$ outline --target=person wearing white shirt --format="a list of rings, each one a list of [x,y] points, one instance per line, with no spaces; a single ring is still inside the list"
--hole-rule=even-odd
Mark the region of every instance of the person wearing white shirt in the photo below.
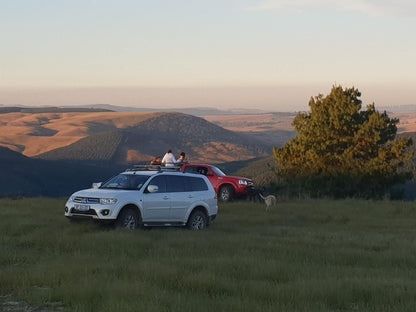
[[[177,161],[171,150],[169,150],[164,156],[162,160],[162,164],[166,166],[167,167],[174,167]]]

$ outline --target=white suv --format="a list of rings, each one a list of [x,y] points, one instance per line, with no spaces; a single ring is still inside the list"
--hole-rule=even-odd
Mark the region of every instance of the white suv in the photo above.
[[[95,183],[92,189],[81,190],[71,195],[65,206],[65,216],[71,219],[84,218],[115,222],[117,226],[132,229],[142,226],[187,226],[191,229],[196,230],[202,229],[209,225],[216,217],[218,210],[216,194],[210,182],[205,176],[168,170],[143,168],[127,170],[104,183]]]

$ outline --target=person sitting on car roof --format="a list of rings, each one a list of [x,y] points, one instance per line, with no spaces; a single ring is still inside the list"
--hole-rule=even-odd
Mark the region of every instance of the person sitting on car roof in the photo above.
[[[186,158],[185,152],[181,152],[180,157],[178,158],[176,163],[180,166],[182,166],[184,164],[188,163],[188,160]]]
[[[156,156],[158,157],[154,157],[156,158],[150,162],[150,165],[160,165],[162,164],[161,159],[161,157],[160,156]]]
[[[162,165],[165,165],[167,167],[174,167],[177,161],[175,157],[172,152],[172,150],[168,150],[168,151],[164,156],[162,160]]]

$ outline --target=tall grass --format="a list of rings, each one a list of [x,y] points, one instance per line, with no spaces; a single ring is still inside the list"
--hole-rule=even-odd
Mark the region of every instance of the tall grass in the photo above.
[[[89,222],[71,223],[63,217],[64,200],[39,198],[14,200],[0,199],[0,310],[17,302],[21,307],[54,311],[340,311],[414,311],[416,304],[416,204],[411,202],[365,201],[352,200],[338,201],[316,200],[283,202],[267,213],[261,203],[237,202],[220,205],[218,218],[206,231],[194,232],[179,228],[155,228],[151,230],[126,231]]]

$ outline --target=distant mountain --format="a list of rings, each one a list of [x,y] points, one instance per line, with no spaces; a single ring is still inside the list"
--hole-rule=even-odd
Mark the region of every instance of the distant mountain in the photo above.
[[[216,108],[208,107],[175,108],[160,108],[142,107],[120,106],[108,104],[77,105],[54,107],[56,106],[44,106],[42,107],[18,105],[20,106],[2,106],[0,103],[0,114],[5,113],[17,112],[28,113],[46,113],[57,112],[61,113],[68,112],[110,112],[108,111],[119,112],[177,112],[197,116],[220,115],[256,114],[268,112],[258,109],[241,109],[221,110]]]
[[[416,105],[414,104],[410,104],[408,105],[404,105],[386,106],[376,107],[377,110],[382,111],[386,111],[390,113],[416,113]]]
[[[238,160],[245,160],[261,156],[270,155],[272,151],[272,146],[243,133],[232,132],[198,117],[180,113],[162,113],[146,119],[132,126],[119,129],[109,126],[107,130],[103,127],[101,132],[92,134],[70,145],[41,154],[36,157],[43,159],[63,160],[109,161],[119,163],[148,162],[155,156],[162,156],[168,149],[172,149],[177,155],[182,151],[186,152],[189,159],[195,161],[202,162],[219,163]]]
[[[93,104],[95,105],[82,106],[78,106],[81,108],[102,109],[120,112],[165,112],[167,111],[172,112],[176,112],[194,115],[197,116],[212,115],[233,114],[233,112],[229,111],[218,110],[218,109],[209,107],[203,108],[171,108],[168,109],[164,108],[137,107],[121,106],[112,105],[108,104]]]
[[[100,109],[119,112],[167,112],[165,111],[182,113],[197,116],[225,115],[257,114],[265,113],[269,111],[264,110],[254,109],[242,109],[244,108],[237,109],[221,110],[216,108],[210,107],[205,107],[175,108],[158,108],[142,107],[120,106],[108,104],[95,104],[91,105],[87,105],[75,106],[82,109],[88,108],[91,109]],[[71,108],[65,106],[62,108]]]
[[[224,110],[211,107],[191,107],[183,108],[179,107],[173,108],[149,107],[143,107],[123,106],[108,104],[73,105],[69,106],[27,106],[23,105],[13,106],[7,106],[0,104],[0,114],[4,113],[15,112],[35,113],[50,112],[102,112],[106,111],[121,112],[176,112],[198,116],[232,115],[245,115],[250,114],[254,115],[271,113],[288,114],[295,114],[298,112],[290,111],[284,111],[268,110],[256,108],[237,108]],[[416,104],[410,104],[406,105],[376,106],[376,109],[380,111],[386,111],[389,113],[416,113]]]
[[[17,112],[22,113],[30,113],[34,114],[39,113],[57,113],[80,112],[108,112],[112,111],[107,109],[101,108],[97,108],[75,107],[34,107],[17,106],[13,107],[0,107],[0,114],[15,113]]]

